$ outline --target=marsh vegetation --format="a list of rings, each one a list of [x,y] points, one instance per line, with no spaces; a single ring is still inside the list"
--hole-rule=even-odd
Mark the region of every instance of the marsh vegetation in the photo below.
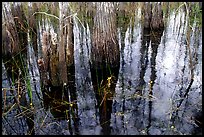
[[[126,135],[202,135],[202,9],[202,4],[197,2],[81,2],[10,2],[2,2],[2,135],[93,135],[97,134]]]

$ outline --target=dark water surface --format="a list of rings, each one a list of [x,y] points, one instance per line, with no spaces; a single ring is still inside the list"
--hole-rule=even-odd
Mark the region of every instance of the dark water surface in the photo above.
[[[181,9],[176,15],[174,10],[167,19],[166,26],[163,31],[151,32],[142,29],[140,18],[140,13],[138,13],[134,25],[130,25],[125,32],[118,28],[118,36],[120,47],[120,65],[117,73],[112,73],[116,79],[114,88],[113,89],[115,93],[111,101],[107,101],[106,111],[99,110],[97,100],[94,89],[93,73],[90,68],[89,63],[91,41],[90,40],[90,32],[89,28],[83,28],[75,19],[74,28],[74,51],[75,65],[72,74],[75,82],[69,86],[70,93],[76,92],[76,100],[69,98],[77,105],[77,109],[72,109],[72,104],[59,105],[55,101],[60,102],[64,96],[61,87],[53,87],[52,92],[46,94],[41,92],[39,71],[33,49],[30,47],[28,53],[30,59],[28,62],[32,85],[33,97],[33,121],[35,134],[52,135],[61,135],[78,134],[83,135],[87,134],[91,135],[100,134],[125,135],[169,135],[202,134],[201,126],[199,128],[198,116],[202,115],[202,31],[194,24],[192,34],[190,40],[190,45],[195,67],[193,72],[195,77],[191,83],[191,71],[189,67],[189,51],[187,46],[186,35],[187,27],[185,14]],[[12,106],[11,99],[7,97],[6,104],[11,106],[10,111],[2,116],[2,134],[27,134],[29,127],[23,115],[18,115],[17,108]],[[11,87],[6,76],[4,65],[2,63],[2,91]],[[12,93],[6,92],[8,97],[12,97]],[[103,74],[98,72],[98,76]],[[2,95],[2,105],[4,104]],[[188,92],[187,96],[184,94]],[[39,35],[42,35],[40,31]]]

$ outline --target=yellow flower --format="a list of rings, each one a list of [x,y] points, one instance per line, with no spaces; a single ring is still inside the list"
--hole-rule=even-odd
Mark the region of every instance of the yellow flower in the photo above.
[[[70,106],[71,107],[74,105],[71,103]]]

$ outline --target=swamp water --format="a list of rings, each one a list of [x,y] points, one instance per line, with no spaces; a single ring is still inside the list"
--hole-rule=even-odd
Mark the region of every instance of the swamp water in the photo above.
[[[133,26],[131,24],[123,33],[121,28],[118,28],[118,37],[120,48],[120,63],[119,68],[112,69],[117,73],[112,72],[111,75],[115,78],[113,90],[114,90],[114,95],[112,99],[107,101],[106,112],[99,109],[100,104],[97,100],[94,89],[94,76],[89,64],[90,50],[91,43],[89,27],[83,28],[77,20],[74,20],[74,58],[75,64],[70,72],[73,77],[73,81],[69,86],[70,93],[76,93],[76,95],[68,95],[72,102],[61,104],[64,95],[62,87],[53,87],[50,93],[42,93],[40,83],[40,76],[33,48],[29,45],[28,52],[28,65],[32,88],[33,107],[30,109],[33,114],[29,125],[29,120],[24,117],[27,109],[19,113],[16,105],[13,105],[12,95],[7,89],[15,88],[8,81],[4,65],[2,62],[2,108],[9,107],[2,113],[2,134],[31,134],[32,127],[32,134],[41,135],[71,135],[69,134],[90,135],[106,134],[117,135],[167,135],[202,134],[202,130],[197,119],[198,115],[202,115],[202,31],[197,28],[195,22],[192,28],[192,34],[190,37],[190,46],[193,57],[196,62],[194,65],[194,78],[191,83],[191,71],[189,67],[189,52],[187,44],[186,35],[187,28],[186,21],[186,14],[181,10],[177,13],[173,10],[167,19],[165,29],[157,33],[143,31],[140,19],[140,12],[136,18]],[[103,73],[99,71],[94,74],[99,76]],[[38,37],[42,36],[42,32],[40,32]],[[73,105],[78,106],[73,110]],[[70,97],[76,96],[75,100]],[[187,96],[184,94],[188,92]]]

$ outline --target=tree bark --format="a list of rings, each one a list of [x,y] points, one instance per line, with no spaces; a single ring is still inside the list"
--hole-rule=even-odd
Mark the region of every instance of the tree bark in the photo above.
[[[119,58],[119,46],[117,36],[116,17],[114,5],[111,3],[97,3],[96,6],[96,14],[94,20],[94,24],[92,40],[91,55],[91,62],[92,66],[96,67],[100,67],[100,65],[104,63],[108,64],[112,66],[116,66],[118,64]]]
[[[61,3],[59,4],[60,8],[60,33],[59,38],[60,42],[59,49],[59,62],[61,83],[68,83],[68,79],[69,71],[68,73],[69,66],[75,65],[74,64],[74,49],[73,24],[73,19],[72,17],[64,18],[71,15],[71,11],[68,8],[68,4]]]
[[[164,28],[163,13],[163,12],[161,8],[161,4],[160,2],[154,3],[148,3],[150,2],[146,3],[148,2],[144,3],[143,9],[144,17],[144,28],[146,29],[150,29],[157,30],[162,29]]]
[[[150,25],[151,23],[151,28],[156,30],[164,28],[163,13],[163,12],[161,8],[161,2],[158,2],[154,4],[154,7],[152,13],[152,17],[151,22]]]
[[[116,82],[118,78],[119,68],[119,61],[120,57],[118,40],[117,35],[117,29],[116,18],[115,5],[112,3],[96,3],[96,14],[94,19],[94,23],[92,39],[91,56],[91,74],[94,90],[96,95],[97,103],[99,108],[100,116],[100,123],[102,127],[102,130],[103,134],[110,134],[111,132],[110,127],[110,123],[112,108],[112,97],[114,96],[115,90]]]

